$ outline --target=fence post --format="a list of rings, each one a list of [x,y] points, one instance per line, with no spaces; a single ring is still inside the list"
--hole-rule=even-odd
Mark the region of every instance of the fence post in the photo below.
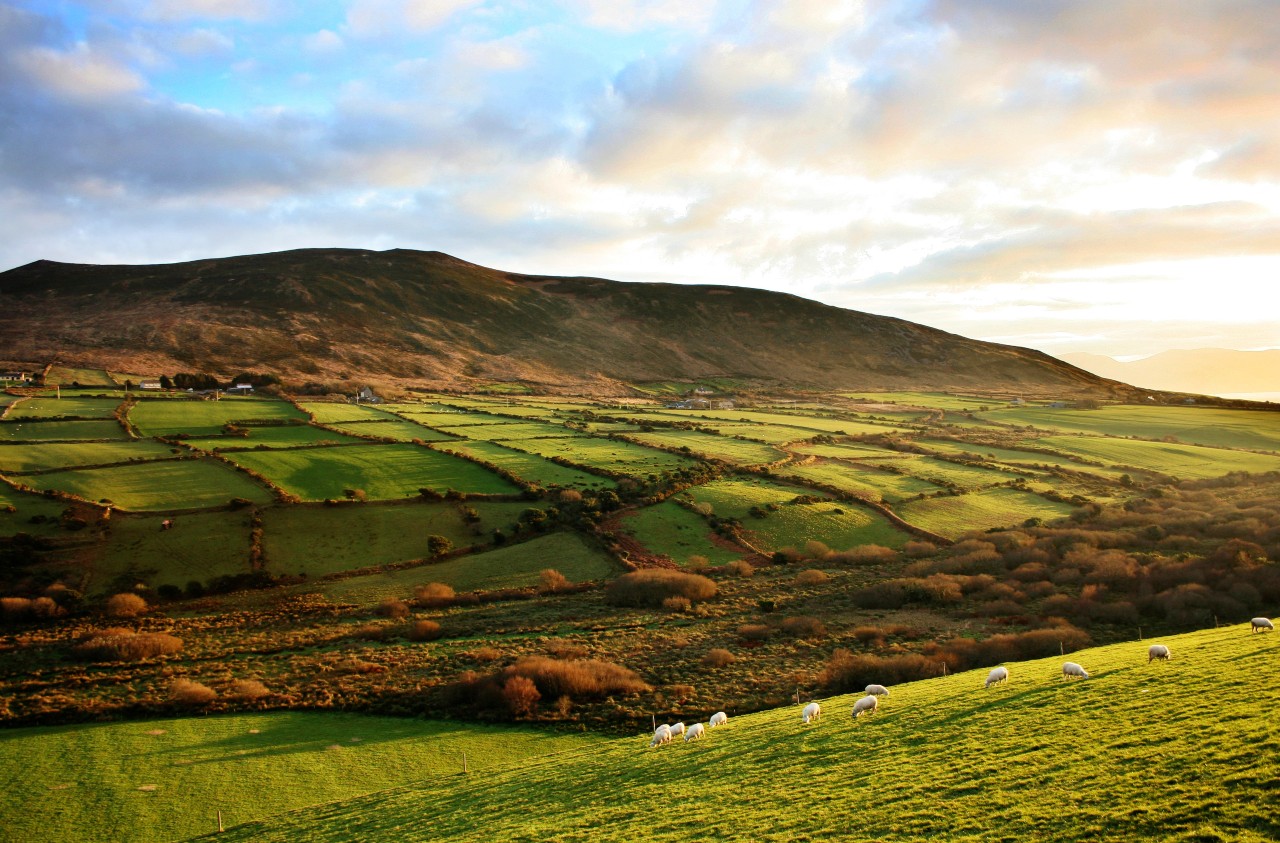
[[[469,770],[468,765],[467,756],[465,752],[462,753],[463,763],[463,770],[464,774],[469,774]]]
[[[1138,639],[1139,641],[1143,640],[1142,628],[1140,625],[1138,628]]]
[[[222,813],[219,808],[217,811],[218,833],[223,833],[224,831]]]
[[[1065,655],[1065,652],[1063,643],[1060,639],[1059,643],[1060,647],[1060,655]]]

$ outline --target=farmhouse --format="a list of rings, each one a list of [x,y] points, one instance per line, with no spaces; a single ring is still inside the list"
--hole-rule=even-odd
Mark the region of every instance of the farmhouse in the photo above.
[[[139,384],[139,389],[146,391],[160,391],[162,388],[160,381],[141,381]]]
[[[0,373],[0,379],[10,381],[29,382],[32,378],[32,373],[23,371],[11,371]]]
[[[356,402],[372,403],[374,404],[381,403],[382,399],[376,395],[370,387],[365,386],[356,394]]]

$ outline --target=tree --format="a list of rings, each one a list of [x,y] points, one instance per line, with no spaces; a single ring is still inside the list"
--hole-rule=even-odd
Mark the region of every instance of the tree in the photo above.
[[[532,679],[519,675],[509,678],[503,685],[502,695],[509,709],[514,716],[525,716],[531,713],[541,697],[541,695]]]
[[[443,536],[433,534],[428,536],[427,541],[427,546],[429,554],[433,557],[437,557],[449,553],[453,548],[453,544],[451,540]]]
[[[166,375],[161,375],[159,379],[159,384],[162,389],[168,390],[173,388],[173,384],[170,378]]]

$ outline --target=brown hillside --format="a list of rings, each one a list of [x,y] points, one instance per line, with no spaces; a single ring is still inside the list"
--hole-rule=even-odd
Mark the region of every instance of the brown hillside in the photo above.
[[[740,287],[623,283],[600,279],[527,276],[480,267],[438,252],[341,250],[307,250],[149,266],[92,266],[40,261],[0,274],[0,358],[102,365],[130,372],[269,370],[296,381],[343,377],[370,377],[442,387],[473,387],[488,381],[518,381],[553,389],[622,391],[625,383],[728,377],[771,388],[874,389],[977,389],[1030,395],[1127,394],[1128,388],[1028,349],[975,341],[894,318],[850,311],[783,294]]]

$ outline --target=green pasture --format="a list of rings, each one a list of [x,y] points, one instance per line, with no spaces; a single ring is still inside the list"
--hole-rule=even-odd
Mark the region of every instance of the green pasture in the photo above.
[[[437,446],[437,449],[456,453],[465,457],[490,463],[508,471],[526,481],[545,488],[553,486],[582,489],[611,489],[617,486],[612,479],[591,474],[569,467],[560,465],[537,455],[515,450],[492,442],[452,442],[446,445]]]
[[[1092,676],[1069,682],[1061,677],[1062,656],[1009,664],[1009,681],[984,690],[987,668],[894,686],[874,715],[849,716],[858,694],[822,698],[822,719],[802,725],[799,705],[735,716],[700,740],[651,749],[647,732],[569,749],[480,776],[426,776],[416,783],[336,803],[296,810],[231,829],[220,840],[262,843],[337,843],[354,837],[408,841],[515,841],[683,843],[690,840],[812,841],[843,840],[913,843],[923,840],[978,841],[1225,841],[1259,843],[1280,839],[1280,818],[1274,810],[1275,758],[1280,749],[1280,686],[1272,680],[1276,636],[1251,636],[1246,624],[1164,638],[1175,661],[1146,664],[1147,642],[1135,641],[1070,653]]]
[[[408,442],[416,440],[426,442],[453,442],[456,438],[405,419],[395,418],[383,421],[345,422],[327,423],[328,427],[358,436],[372,436],[404,442]]]
[[[56,365],[50,367],[45,377],[45,383],[49,386],[57,385],[68,386],[76,383],[81,387],[98,387],[115,388],[119,386],[105,370],[92,368],[81,368]]]
[[[991,462],[1017,467],[1040,466],[1050,466],[1085,472],[1116,480],[1122,475],[1122,471],[1077,461],[1064,454],[1049,454],[1017,449],[948,440],[916,439],[915,443],[927,449],[945,454],[975,456]],[[1038,440],[1035,445],[1048,448],[1043,440]]]
[[[549,568],[556,569],[572,582],[601,580],[618,572],[617,565],[604,553],[592,547],[577,533],[553,533],[528,541],[442,562],[323,583],[318,590],[330,599],[338,602],[371,605],[389,597],[410,598],[416,586],[432,582],[446,583],[459,592],[527,587],[538,584],[540,571]]]
[[[868,497],[872,500],[894,503],[924,493],[936,492],[941,488],[931,483],[912,476],[898,474],[877,468],[840,462],[820,462],[808,464],[783,466],[776,471],[780,476],[798,478],[801,482],[808,481],[832,487],[851,494]]]
[[[593,467],[612,472],[640,477],[690,466],[692,461],[684,457],[629,442],[584,436],[570,436],[562,438],[512,440],[506,443],[514,448],[547,457],[560,457],[578,465]]]
[[[703,426],[710,427],[725,436],[741,436],[748,439],[764,442],[773,445],[778,445],[807,439],[814,435],[812,431],[789,426],[751,423],[703,422]]]
[[[1280,451],[1280,412],[1228,409],[1188,406],[1150,406],[1116,405],[1093,410],[1035,407],[1010,408],[991,413],[989,418],[1002,422],[1072,432],[1092,433],[1107,436],[1161,439],[1172,437],[1183,442],[1201,445],[1256,450]]]
[[[703,556],[713,564],[721,564],[740,558],[742,554],[713,541],[711,528],[703,517],[671,501],[665,501],[635,511],[622,518],[622,530],[634,538],[653,553],[666,555],[677,563],[684,564],[694,555]]]
[[[93,559],[88,591],[97,594],[108,594],[121,590],[113,585],[118,577],[129,574],[128,579],[144,582],[153,589],[166,584],[183,587],[193,580],[205,583],[220,575],[249,573],[250,533],[250,514],[242,510],[196,513],[172,517],[172,529],[162,530],[162,516],[117,516],[111,519],[108,540],[100,546]]]
[[[445,433],[465,439],[483,441],[529,439],[543,437],[560,437],[574,434],[571,430],[560,424],[522,421],[512,419],[502,422],[453,426],[441,424],[432,424],[435,428]]]
[[[753,545],[763,551],[772,551],[787,547],[801,547],[809,540],[818,539],[837,551],[864,544],[875,544],[893,547],[900,547],[909,538],[880,514],[853,504],[826,499],[826,495],[806,488],[781,484],[755,478],[734,478],[715,481],[688,489],[683,495],[696,502],[710,505],[715,515],[722,518],[731,517],[739,520]],[[801,495],[813,495],[824,499],[812,504],[792,504],[791,500]],[[766,510],[765,518],[758,518],[749,513],[754,506]]]
[[[0,446],[0,472],[26,472],[133,461],[151,460],[172,457],[174,448],[166,444],[149,441],[109,441],[105,442],[52,442],[43,444],[11,445]]]
[[[526,502],[476,502],[465,503],[477,512],[480,520],[473,525],[465,522],[458,504],[417,502],[374,506],[348,505],[330,507],[298,506],[272,507],[262,511],[263,541],[268,570],[276,574],[319,576],[342,571],[421,559],[428,555],[427,538],[432,535],[443,535],[457,548],[490,543],[494,528],[510,533],[520,513],[530,505]]]
[[[909,459],[911,454],[870,445],[858,443],[841,443],[839,444],[802,444],[793,446],[790,450],[798,453],[843,460],[862,460],[873,459],[879,461],[885,461],[893,459]]]
[[[0,482],[0,536],[11,536],[21,532],[39,536],[55,536],[63,533],[59,520],[60,515],[66,508],[66,504],[60,501],[42,496],[17,490],[5,483]],[[31,518],[43,516],[42,523],[32,524]],[[8,511],[9,506],[13,508],[12,512]]]
[[[1218,477],[1234,471],[1261,472],[1280,470],[1280,456],[1267,455],[1226,449],[1148,441],[1085,436],[1050,436],[1033,441],[1039,446],[1115,465],[1151,471],[1186,479]]]
[[[301,408],[312,416],[313,420],[319,423],[328,424],[339,422],[377,421],[387,420],[393,417],[390,413],[372,407],[368,405],[327,402],[307,401],[298,403]]]
[[[350,715],[345,713],[278,712],[19,729],[0,732],[0,810],[7,840],[70,843],[148,843],[186,839],[217,831],[217,811],[228,826],[259,820],[281,813],[420,781],[444,781],[461,775],[463,753],[472,776],[486,777],[539,756],[568,750],[581,751],[603,742],[592,734],[561,735],[525,728]]]
[[[951,411],[978,411],[983,405],[990,408],[1010,405],[1007,400],[950,394],[946,393],[914,392],[870,393],[845,393],[844,398],[880,404],[893,404],[902,405],[902,411],[910,412],[912,408],[921,407]]]
[[[909,455],[906,459],[894,458],[883,459],[883,464],[911,476],[939,485],[953,484],[963,489],[977,489],[1006,482],[1023,475],[1016,473],[952,462],[932,457],[917,455]],[[874,464],[878,461],[868,461]]]
[[[122,401],[116,399],[75,396],[65,396],[60,399],[50,395],[25,398],[15,403],[6,413],[5,418],[15,420],[42,418],[75,417],[90,419],[112,419],[115,411]]]
[[[272,501],[271,493],[248,477],[218,462],[207,459],[153,461],[98,469],[72,469],[24,477],[24,482],[38,490],[55,489],[70,493],[91,501],[109,500],[123,510],[150,511],[212,507],[226,504],[233,498],[244,498],[259,504]]]
[[[434,427],[518,423],[518,419],[504,418],[484,412],[476,412],[460,409],[396,409],[395,414],[421,424]]]
[[[58,441],[128,439],[128,433],[113,419],[101,420],[69,421],[0,421],[0,439],[16,442]]]
[[[291,424],[244,428],[248,436],[223,436],[182,440],[188,446],[207,451],[234,449],[267,448],[290,448],[328,444],[349,444],[360,443],[360,439],[310,425],[297,425]]]
[[[308,420],[304,413],[285,401],[253,398],[225,397],[218,401],[193,399],[146,399],[138,401],[130,411],[130,420],[143,436],[164,436],[182,434],[197,437],[220,434],[225,424],[245,420],[296,420],[304,422]]]
[[[346,489],[362,489],[370,500],[403,498],[417,495],[422,487],[442,492],[450,489],[475,494],[513,494],[519,491],[515,486],[475,464],[460,458],[410,444],[369,444],[346,447],[234,452],[226,453],[227,458],[266,477],[287,491],[305,500],[343,499]]]
[[[895,508],[898,515],[911,524],[949,538],[955,538],[969,531],[1015,526],[1033,517],[1048,521],[1067,516],[1075,507],[1071,504],[1049,500],[1033,493],[1010,488],[996,488],[981,492],[952,496],[944,496],[912,501]]]
[[[719,460],[736,465],[761,465],[770,464],[785,458],[785,453],[767,444],[690,430],[654,430],[656,431],[624,434],[628,440],[655,447],[671,449],[686,449],[690,455]]]
[[[789,413],[741,410],[680,410],[669,409],[661,411],[660,415],[676,418],[699,420],[704,418],[716,421],[738,422],[798,428],[800,432],[795,438],[806,438],[820,433],[854,435],[904,432],[902,428],[894,425],[798,413]]]

